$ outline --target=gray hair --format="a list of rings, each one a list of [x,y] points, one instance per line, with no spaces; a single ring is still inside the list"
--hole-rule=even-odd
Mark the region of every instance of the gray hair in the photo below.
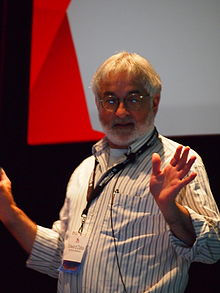
[[[94,94],[97,96],[99,92],[100,88],[100,84],[107,78],[109,78],[110,74],[115,74],[123,72],[127,74],[132,78],[141,85],[147,90],[148,94],[152,97],[160,93],[161,89],[161,81],[160,77],[149,62],[148,60],[139,55],[135,53],[131,53],[123,51],[114,55],[110,57],[103,63],[99,66],[92,79],[91,86]]]

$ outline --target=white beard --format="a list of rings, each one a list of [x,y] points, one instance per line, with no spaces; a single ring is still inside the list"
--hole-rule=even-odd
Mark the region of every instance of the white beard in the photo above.
[[[112,123],[112,125],[106,125],[100,120],[103,130],[105,134],[109,141],[113,143],[114,145],[123,146],[127,146],[129,145],[142,136],[146,134],[153,129],[154,125],[154,115],[149,113],[149,115],[144,123],[140,125],[136,125],[134,121],[131,119],[125,118],[127,119],[115,119]],[[129,131],[121,129],[120,132],[118,129],[114,129],[114,124],[119,123],[121,122],[128,123],[134,123],[134,129]]]

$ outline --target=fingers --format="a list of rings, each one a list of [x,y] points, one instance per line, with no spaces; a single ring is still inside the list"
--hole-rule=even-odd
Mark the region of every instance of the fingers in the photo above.
[[[179,174],[179,178],[181,181],[181,188],[189,183],[195,178],[197,174],[193,172],[190,175],[189,172],[196,159],[196,156],[192,156],[188,159],[190,148],[188,147],[183,148],[183,146],[179,146],[176,150],[175,154],[170,163],[173,167],[175,167]]]
[[[190,149],[189,147],[185,147],[183,150],[183,151],[178,163],[177,164],[177,165],[178,168],[176,169],[180,170],[184,167],[187,161],[188,156]]]
[[[183,146],[179,145],[181,146],[178,146],[175,153],[173,158],[172,158],[171,162],[170,162],[172,166],[177,167],[177,170],[181,170],[185,165],[187,161],[188,157],[188,156],[190,149],[189,147],[185,147],[183,150]]]
[[[176,167],[178,171],[183,170],[188,170],[187,172],[189,171],[196,159],[196,156],[193,156],[188,159],[189,154],[190,150],[190,147],[187,147],[183,148],[183,146],[178,146],[174,155],[170,162],[170,164],[174,167]]]
[[[192,173],[188,176],[186,177],[181,180],[181,184],[180,188],[182,188],[188,184],[193,180],[194,180],[197,175],[194,171],[193,173]]]
[[[179,161],[182,151],[183,147],[182,145],[179,145],[177,148],[175,153],[172,159],[171,158],[170,164],[174,167],[176,166]]]
[[[196,159],[196,156],[191,156],[187,162],[183,165],[183,169],[186,169],[186,171],[189,171],[191,168]]]

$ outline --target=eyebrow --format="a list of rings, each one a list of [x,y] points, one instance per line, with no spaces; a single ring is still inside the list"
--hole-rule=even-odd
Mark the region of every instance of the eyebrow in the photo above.
[[[106,95],[116,95],[114,93],[110,91],[107,91],[103,93],[104,97]]]
[[[103,96],[109,95],[116,96],[117,97],[114,92],[110,91],[107,91],[103,93]],[[136,93],[140,93],[140,90],[133,90],[129,91],[126,95],[126,96],[130,94]]]

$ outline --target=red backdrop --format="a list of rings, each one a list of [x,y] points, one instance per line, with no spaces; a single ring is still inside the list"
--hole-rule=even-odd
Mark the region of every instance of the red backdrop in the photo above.
[[[82,82],[75,49],[73,39],[71,35],[66,12],[70,0],[33,0],[33,7],[32,40],[31,49],[31,65],[30,88],[29,114],[28,123],[28,143],[32,145],[39,144],[64,143],[69,142],[90,141],[100,139],[104,134],[92,129],[90,121]]]

